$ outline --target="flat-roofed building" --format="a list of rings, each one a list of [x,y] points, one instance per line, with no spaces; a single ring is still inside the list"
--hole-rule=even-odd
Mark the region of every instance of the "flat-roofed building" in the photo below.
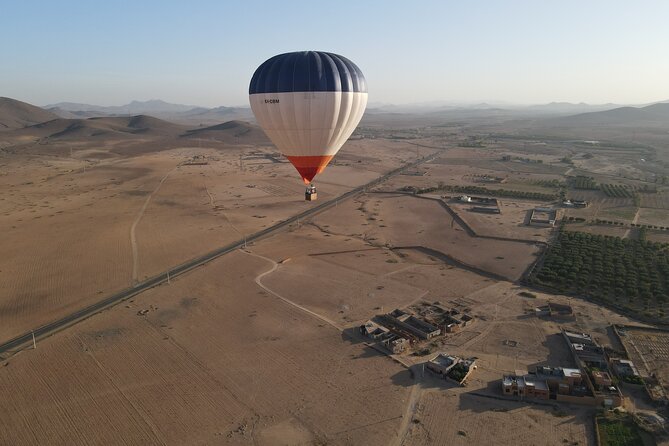
[[[389,332],[388,328],[385,327],[369,319],[366,323],[360,326],[360,331],[363,335],[372,339],[378,339]]]
[[[435,373],[444,375],[459,361],[458,357],[450,355],[443,353],[439,353],[427,361],[426,365],[428,369]]]

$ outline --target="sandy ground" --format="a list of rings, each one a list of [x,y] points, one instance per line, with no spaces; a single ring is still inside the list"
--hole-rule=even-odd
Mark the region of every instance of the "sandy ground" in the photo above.
[[[457,200],[448,200],[449,204],[477,234],[482,235],[542,241],[547,241],[554,228],[526,224],[529,220],[529,214],[533,208],[546,206],[538,202],[507,199],[498,199],[498,206],[501,211],[501,214],[488,214],[471,211],[472,204],[461,203]]]
[[[0,372],[0,387],[21,389],[5,395],[0,415],[0,443],[18,444],[114,443],[117,438],[128,444],[295,444],[300,442],[338,444],[421,444],[433,441],[459,441],[462,430],[475,445],[485,438],[474,426],[485,424],[488,436],[498,434],[504,445],[521,436],[531,442],[560,425],[565,438],[585,441],[590,434],[581,408],[566,408],[563,417],[553,417],[551,410],[473,396],[471,391],[497,396],[496,382],[503,373],[537,363],[564,365],[568,358],[557,324],[526,313],[549,298],[567,303],[568,299],[539,293],[536,300],[518,296],[519,288],[508,282],[496,282],[410,251],[396,263],[387,261],[395,255],[354,238],[344,241],[306,226],[254,244],[248,251],[234,253],[66,330],[3,362]],[[426,393],[404,367],[349,337],[358,320],[373,316],[378,305],[388,308],[403,305],[422,297],[448,303],[466,303],[478,318],[466,331],[443,338],[442,350],[465,356],[477,356],[480,366],[466,390],[452,389],[435,379]],[[593,332],[600,342],[607,343],[606,324],[629,322],[583,301],[573,301],[580,321],[566,326]],[[500,433],[510,412],[521,414],[529,423],[516,425],[515,437]],[[519,342],[516,348],[501,345],[506,338]],[[334,318],[338,328],[323,321],[328,318]],[[460,417],[448,414],[457,408]],[[420,423],[408,422],[418,416]]]
[[[433,391],[425,394],[421,400],[415,416],[416,422],[412,426],[405,444],[423,445],[442,444],[456,445],[487,444],[512,445],[516,444],[549,445],[580,444],[594,444],[594,429],[591,419],[592,415],[586,410],[575,408],[564,414],[548,407],[484,398],[455,390],[450,392]],[[448,416],[440,416],[436,414],[448,414]]]
[[[355,200],[344,203],[336,213],[324,213],[314,219],[314,223],[327,232],[350,237],[361,237],[375,245],[396,247],[421,246],[436,250],[452,257],[465,264],[515,280],[519,278],[534,259],[538,251],[537,246],[515,242],[471,237],[447,212],[436,200],[423,199],[405,195],[383,194],[369,194]]]
[[[608,327],[613,323],[628,324],[632,321],[585,301],[535,292],[536,298],[522,297],[515,281],[536,257],[536,245],[470,236],[436,200],[369,192],[243,250],[225,256],[80,323],[0,362],[0,388],[6,389],[0,409],[0,444],[22,445],[43,444],[485,444],[593,444],[592,410],[574,405],[546,406],[499,400],[501,375],[538,364],[572,366],[560,327],[590,333],[603,345],[620,348]],[[248,146],[178,147],[163,151],[109,142],[98,145],[76,146],[69,157],[67,146],[32,147],[27,153],[1,157],[0,230],[10,235],[0,270],[0,338],[5,340],[147,277],[308,208],[291,165],[276,161],[273,150]],[[499,156],[513,144],[495,142],[483,149],[456,148],[446,137],[414,141],[373,139],[350,141],[318,183],[321,201],[345,191],[436,147],[452,147],[436,161],[417,168],[424,176],[398,175],[380,189],[391,190],[405,185],[474,184],[471,173],[504,175],[518,189],[544,191],[533,182],[552,178],[574,169],[554,162],[564,155],[529,143],[510,152],[542,159],[544,163],[501,162]],[[354,333],[359,323],[379,313],[423,300],[471,310],[476,319],[460,332],[436,339],[434,349],[476,359],[478,368],[464,387],[455,387],[420,371],[424,358],[407,353],[393,360],[370,348]],[[489,236],[546,239],[548,230],[520,225],[530,202],[502,200],[503,216],[462,216],[477,231]],[[573,323],[537,318],[533,309],[550,300],[573,305],[577,319]],[[582,213],[627,212],[628,203],[600,200]],[[180,165],[195,155],[205,157],[207,165]],[[605,161],[594,167],[608,173]],[[489,272],[509,281],[491,279]],[[413,247],[430,248],[430,255]]]
[[[663,209],[640,208],[639,213],[638,223],[659,226],[667,227],[669,224],[669,209]]]
[[[202,444],[221,443],[292,444],[304,440],[312,442],[327,438],[332,444],[389,443],[400,420],[407,392],[400,366],[361,344],[348,342],[340,332],[301,311],[267,294],[252,281],[255,276],[269,268],[266,261],[238,252],[164,286],[149,291],[126,306],[119,306],[39,344],[37,350],[28,350],[10,359],[0,371],[1,387],[21,389],[5,396],[0,418],[0,444],[110,444],[119,439],[127,444]],[[139,309],[150,309],[146,316],[136,315]]]
[[[62,154],[55,156],[34,153],[40,146],[23,155],[3,156],[0,186],[5,192],[0,199],[0,229],[5,234],[4,255],[0,262],[0,316],[5,323],[0,325],[0,340],[5,340],[37,327],[153,275],[269,226],[313,205],[303,200],[303,186],[290,163],[272,161],[275,151],[242,146],[226,148],[183,147],[124,158],[115,153],[116,144],[110,142],[99,147],[75,145],[71,157],[66,146],[49,145],[39,150]],[[325,200],[366,182],[416,156],[430,153],[430,149],[409,150],[406,143],[356,141],[343,149],[335,164],[318,178],[320,200]],[[207,165],[182,165],[195,156],[206,161]],[[101,155],[91,159],[91,150]]]

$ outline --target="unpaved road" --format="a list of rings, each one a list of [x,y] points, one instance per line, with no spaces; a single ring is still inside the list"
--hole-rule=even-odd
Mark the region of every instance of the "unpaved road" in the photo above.
[[[139,255],[136,234],[136,228],[143,216],[152,198],[158,191],[168,177],[176,168],[176,166],[164,175],[155,189],[149,194],[132,225],[130,231],[130,240],[132,248],[133,263],[132,278],[132,284],[135,285],[138,281]]]
[[[318,314],[301,305],[296,303],[277,293],[263,284],[262,279],[266,276],[273,273],[278,269],[279,265],[277,262],[272,259],[254,253],[248,250],[241,249],[243,250],[241,251],[247,254],[267,261],[272,263],[272,267],[268,270],[255,277],[255,283],[264,290],[278,298],[284,302],[295,307],[304,312],[330,325],[338,330],[342,333],[344,329],[332,320],[324,316]]]

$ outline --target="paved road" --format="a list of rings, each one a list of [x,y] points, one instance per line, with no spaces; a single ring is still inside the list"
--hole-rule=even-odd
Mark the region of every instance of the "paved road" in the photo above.
[[[107,297],[89,306],[76,311],[66,316],[42,326],[34,330],[34,336],[38,339],[46,337],[75,324],[103,310],[163,283],[167,282],[168,278],[174,278],[242,247],[247,243],[254,242],[285,229],[299,219],[303,220],[336,205],[339,201],[351,198],[385,181],[391,177],[425,162],[429,162],[439,155],[442,151],[438,151],[387,173],[380,177],[326,202],[319,204],[312,208],[249,236],[244,240],[239,240],[196,258],[190,260],[169,270],[140,282],[129,288]],[[33,332],[29,332],[0,344],[0,355],[13,354],[32,343]]]

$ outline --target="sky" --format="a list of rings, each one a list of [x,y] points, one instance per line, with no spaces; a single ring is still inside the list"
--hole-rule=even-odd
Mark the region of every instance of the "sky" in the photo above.
[[[120,106],[133,100],[161,99],[169,102],[210,107],[248,105],[248,84],[256,67],[275,54],[305,50],[329,51],[348,57],[361,68],[368,82],[370,102],[399,104],[435,102],[536,104],[557,101],[599,103],[638,104],[669,99],[669,1],[648,1],[589,0],[541,1],[362,0],[316,1],[193,0],[187,1],[98,1],[0,0],[0,95],[44,106],[61,101]]]

